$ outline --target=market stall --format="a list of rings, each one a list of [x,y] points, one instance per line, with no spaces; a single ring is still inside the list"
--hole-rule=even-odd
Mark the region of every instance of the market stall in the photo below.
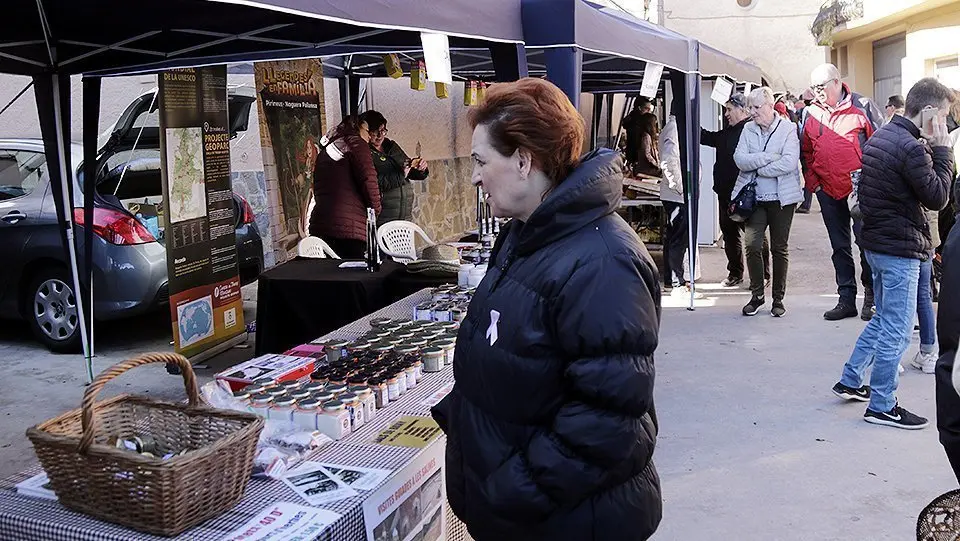
[[[426,539],[444,539],[462,540],[466,530],[446,506],[443,478],[445,438],[429,417],[429,409],[451,390],[453,383],[453,366],[446,363],[442,368],[432,367],[415,386],[376,412],[374,417],[342,439],[329,443],[309,455],[283,479],[252,479],[239,504],[222,515],[184,532],[178,539],[218,540],[243,533],[250,521],[274,509],[282,516],[285,505],[304,506],[332,513],[322,517],[328,524],[315,538],[340,541],[393,539],[413,537],[419,528]],[[0,482],[0,538],[7,540],[69,539],[90,540],[163,539],[104,522],[66,509],[56,501],[18,493],[17,485],[39,473],[38,466]],[[417,309],[436,297],[436,293],[425,289],[315,341],[353,340],[370,332],[379,319],[388,318],[398,321],[412,317]],[[324,490],[313,480],[331,473],[339,478],[333,490]],[[317,348],[307,344],[293,350],[293,354]],[[320,473],[306,463],[326,464]]]

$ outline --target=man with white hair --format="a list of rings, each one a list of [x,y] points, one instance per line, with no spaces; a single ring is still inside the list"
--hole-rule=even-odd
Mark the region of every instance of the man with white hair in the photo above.
[[[861,218],[851,211],[854,202],[851,198],[862,167],[863,148],[867,140],[882,124],[883,114],[873,101],[853,92],[842,82],[839,70],[833,64],[824,64],[813,70],[811,78],[814,101],[805,111],[801,139],[801,159],[807,191],[816,193],[833,250],[832,261],[835,269],[839,298],[837,306],[823,315],[826,320],[834,321],[857,316],[856,300],[857,288],[852,248],[851,225],[859,245]],[[861,248],[861,279],[865,295],[861,318],[868,321],[874,315],[873,281],[870,267]]]

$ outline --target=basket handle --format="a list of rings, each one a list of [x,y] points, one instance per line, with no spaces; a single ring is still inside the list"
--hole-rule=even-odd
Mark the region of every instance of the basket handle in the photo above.
[[[82,402],[82,434],[78,449],[80,453],[86,453],[94,440],[96,424],[94,416],[96,396],[109,381],[134,368],[145,365],[155,363],[176,364],[181,370],[190,408],[199,405],[199,392],[195,375],[190,362],[182,355],[171,353],[149,353],[116,364],[99,374],[86,390]]]

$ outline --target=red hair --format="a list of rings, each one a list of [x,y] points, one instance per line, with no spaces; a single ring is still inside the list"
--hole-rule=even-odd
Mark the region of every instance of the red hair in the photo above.
[[[524,149],[532,155],[533,164],[545,174],[555,185],[560,183],[579,165],[584,139],[584,120],[564,93],[552,83],[536,78],[524,78],[515,82],[494,84],[487,90],[484,102],[469,111],[469,121],[472,128],[482,125],[489,130],[492,145],[502,156],[510,156],[519,149]]]

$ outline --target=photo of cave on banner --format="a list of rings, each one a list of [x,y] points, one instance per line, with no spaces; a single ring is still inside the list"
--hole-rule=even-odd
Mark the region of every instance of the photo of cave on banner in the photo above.
[[[299,240],[308,236],[309,217],[313,195],[313,173],[318,151],[318,143],[326,127],[324,104],[322,67],[318,59],[257,62],[254,69],[257,92],[263,157],[265,165],[273,163],[275,167],[264,167],[267,185],[277,187],[279,207],[272,218],[275,233],[272,247],[279,263],[296,257]]]
[[[243,310],[235,235],[235,220],[230,175],[230,141],[227,110],[226,67],[215,67],[172,70],[159,75],[161,146],[163,157],[161,164],[164,191],[165,227],[161,237],[167,252],[168,282],[175,349],[179,353],[191,357],[244,331]]]

